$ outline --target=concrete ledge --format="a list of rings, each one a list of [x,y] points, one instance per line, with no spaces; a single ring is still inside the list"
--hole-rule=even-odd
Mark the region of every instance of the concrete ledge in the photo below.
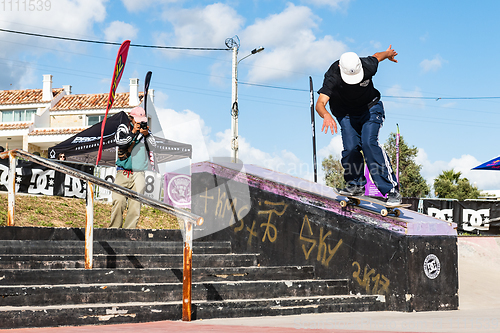
[[[205,218],[204,226],[195,230],[195,236],[203,240],[219,240],[230,241],[236,253],[260,252],[260,262],[265,265],[314,265],[318,276],[322,278],[349,279],[351,293],[364,295],[383,295],[386,299],[386,310],[419,311],[458,309],[457,225],[407,210],[398,218],[389,216],[382,217],[375,207],[366,206],[341,208],[337,195],[330,188],[252,165],[202,163],[192,165],[192,212]]]

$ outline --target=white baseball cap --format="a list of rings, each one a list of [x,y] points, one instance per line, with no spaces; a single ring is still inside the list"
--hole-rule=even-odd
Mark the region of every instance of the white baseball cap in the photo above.
[[[339,64],[342,80],[348,84],[354,85],[361,82],[364,76],[364,73],[361,61],[359,57],[356,53],[352,52],[347,52],[342,54],[340,58]]]

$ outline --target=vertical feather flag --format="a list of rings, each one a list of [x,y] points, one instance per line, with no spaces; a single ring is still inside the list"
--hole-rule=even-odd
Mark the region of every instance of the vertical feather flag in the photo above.
[[[96,167],[100,160],[102,155],[103,137],[107,115],[113,104],[115,97],[115,93],[123,73],[130,45],[130,40],[125,40],[121,45],[118,52],[113,73],[112,81],[110,90],[104,119],[103,120],[101,130],[101,135],[98,153],[96,161]]]
[[[396,177],[398,184],[399,182],[399,148],[400,134],[399,125],[397,124],[396,123],[397,127],[396,145]]]
[[[152,71],[148,71],[145,78],[144,93],[144,104],[143,102],[146,118],[147,116],[147,100],[149,87],[152,75]],[[147,152],[149,156],[150,163],[152,171],[157,171],[156,161],[155,156],[153,151],[151,151],[149,146],[148,145],[147,141],[145,141],[145,144]]]
[[[317,182],[317,170],[316,151],[316,147],[315,126],[315,120],[314,99],[314,94],[312,77],[310,76],[309,75],[310,91],[310,99],[311,121],[312,137],[313,151],[313,158],[314,178],[314,182]]]
[[[144,106],[145,114],[147,117],[147,99],[150,82],[152,76],[152,72],[150,71],[148,71],[145,78],[144,95]]]

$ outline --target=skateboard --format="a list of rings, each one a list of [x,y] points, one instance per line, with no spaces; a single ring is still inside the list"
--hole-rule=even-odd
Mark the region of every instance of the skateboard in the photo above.
[[[371,197],[367,196],[353,196],[349,193],[342,191],[338,189],[334,189],[338,194],[345,197],[346,199],[340,201],[340,205],[344,208],[350,205],[354,205],[359,206],[362,200],[364,201],[383,206],[384,208],[380,210],[381,216],[386,216],[392,214],[399,218],[401,212],[398,208],[406,208],[411,207],[411,204],[406,204],[388,205],[385,201]]]

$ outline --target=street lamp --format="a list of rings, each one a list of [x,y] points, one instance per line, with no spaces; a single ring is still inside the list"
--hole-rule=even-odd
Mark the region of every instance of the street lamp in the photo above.
[[[226,39],[226,47],[233,49],[232,70],[232,104],[231,111],[232,119],[231,126],[232,138],[231,142],[232,158],[232,163],[237,163],[238,159],[238,100],[237,85],[238,81],[237,76],[237,67],[240,62],[250,56],[264,50],[264,47],[259,47],[251,51],[251,53],[242,58],[238,62],[237,57],[240,44],[239,39],[236,35],[235,37]]]

